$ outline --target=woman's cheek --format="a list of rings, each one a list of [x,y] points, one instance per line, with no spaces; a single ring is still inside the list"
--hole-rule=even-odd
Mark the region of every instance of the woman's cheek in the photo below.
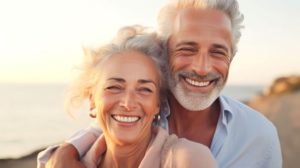
[[[143,101],[144,103],[144,110],[146,114],[147,112],[147,115],[151,115],[153,116],[157,113],[158,109],[159,100],[156,99],[158,99],[157,96],[154,95],[154,96],[149,97],[148,99]]]
[[[113,98],[113,97],[105,95],[104,95],[100,97],[98,103],[97,102],[98,109],[97,114],[98,112],[97,117],[97,119],[99,123],[102,128],[103,129],[107,123],[107,116],[109,116],[109,112],[110,114],[112,109],[113,109],[116,99]]]

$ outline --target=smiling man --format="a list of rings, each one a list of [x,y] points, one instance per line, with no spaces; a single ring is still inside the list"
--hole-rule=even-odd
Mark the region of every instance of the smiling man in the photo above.
[[[278,168],[282,167],[282,159],[280,145],[276,129],[271,122],[267,120],[264,116],[243,104],[230,98],[220,95],[228,77],[230,64],[237,50],[237,44],[241,35],[240,30],[243,17],[239,10],[237,0],[173,0],[162,9],[158,18],[160,36],[164,39],[168,49],[168,57],[169,65],[168,80],[169,84],[168,103],[169,107],[162,114],[161,119],[170,133],[174,133],[179,137],[185,138],[208,146],[221,168]],[[66,144],[57,150],[48,165],[63,166],[65,160],[69,160],[76,165],[76,158],[78,157],[77,148],[81,155],[90,145],[86,145],[85,150],[73,143],[76,147]],[[79,137],[76,137],[76,142],[80,139],[87,135],[89,131],[82,131]],[[81,142],[85,140],[79,140]]]
[[[173,32],[168,41],[169,57],[169,87],[172,93],[169,97],[171,112],[169,121],[170,131],[189,139],[211,146],[213,135],[215,131],[220,114],[220,103],[217,99],[226,82],[230,63],[232,55],[231,44],[231,28],[230,19],[223,13],[217,10],[188,9],[181,10],[175,20]],[[195,125],[189,128],[194,119]],[[202,132],[200,135],[198,131]],[[203,121],[199,123],[202,119]]]

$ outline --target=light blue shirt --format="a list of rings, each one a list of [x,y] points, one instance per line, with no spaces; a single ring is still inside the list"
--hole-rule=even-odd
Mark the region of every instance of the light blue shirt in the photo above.
[[[216,131],[210,148],[218,163],[221,168],[282,168],[282,155],[277,131],[273,124],[260,113],[241,103],[225,96],[219,98],[221,106],[221,114],[219,118]]]
[[[221,110],[215,134],[214,135],[210,149],[216,160],[220,168],[282,168],[282,158],[279,140],[276,129],[273,124],[260,113],[241,103],[228,97],[220,96],[219,99],[221,106]],[[77,149],[81,157],[85,153],[101,133],[100,129],[96,127],[91,127],[86,129],[85,129],[78,132],[66,142],[72,143]],[[160,126],[168,130],[168,123],[167,118],[170,113],[169,107],[167,101],[163,103],[161,111],[161,117],[159,123]],[[40,153],[38,159],[38,163],[46,163],[52,152],[58,146],[53,146]]]
[[[265,117],[260,113],[243,104],[240,102],[225,96],[220,96],[219,99],[221,107],[221,110],[215,134],[214,135],[210,149],[217,161],[220,168],[282,168],[282,155],[277,131],[273,124]],[[161,112],[161,121],[160,125],[168,130],[167,117],[170,113],[169,107],[166,102],[165,105]]]

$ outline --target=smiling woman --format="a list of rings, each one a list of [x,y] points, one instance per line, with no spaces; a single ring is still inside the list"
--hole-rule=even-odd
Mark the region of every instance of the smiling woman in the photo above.
[[[159,73],[157,68],[153,61],[148,57],[141,53],[136,51],[126,51],[124,52],[113,56],[109,59],[105,61],[105,65],[102,67],[101,84],[96,86],[96,94],[92,97],[94,97],[97,114],[97,118],[105,134],[110,137],[111,141],[106,143],[115,143],[120,145],[136,143],[140,144],[144,140],[149,141],[151,137],[143,138],[151,135],[151,124],[155,115],[159,113]]]
[[[166,59],[163,44],[157,37],[155,33],[148,33],[146,29],[140,26],[122,28],[115,39],[110,43],[100,48],[96,51],[92,51],[87,54],[82,69],[82,73],[71,88],[67,105],[70,107],[78,107],[86,100],[90,101],[91,116],[95,117],[103,133],[82,159],[81,159],[85,166],[90,168],[103,167],[138,167],[142,168],[175,167],[203,167],[207,168],[216,167],[216,163],[212,155],[206,146],[180,138],[175,135],[169,135],[160,125],[160,119],[159,115],[166,112],[164,103],[164,90],[166,83],[163,77],[165,72]]]

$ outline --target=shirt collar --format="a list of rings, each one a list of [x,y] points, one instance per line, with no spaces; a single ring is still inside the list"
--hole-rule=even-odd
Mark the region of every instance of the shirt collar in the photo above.
[[[218,99],[219,99],[220,107],[221,108],[220,111],[220,116],[222,120],[222,123],[227,127],[230,123],[232,120],[234,114],[234,110],[232,110],[232,108],[227,100],[224,96],[220,96]]]
[[[227,128],[230,123],[232,120],[234,113],[233,113],[234,111],[225,97],[225,96],[220,95],[218,99],[219,99],[220,107],[220,118],[226,129],[227,130],[228,130]],[[170,109],[169,104],[167,99],[164,99],[162,103],[161,116],[162,122],[161,126],[162,126],[168,130],[167,118],[170,114]]]
[[[218,99],[219,99],[220,104],[221,108],[220,110],[222,117],[222,122],[227,125],[228,124],[229,124],[231,120],[233,115],[233,111],[228,102],[225,98],[226,97],[221,95]],[[167,99],[165,99],[162,101],[162,105],[161,114],[163,114],[163,116],[168,117],[170,114],[170,107]]]

